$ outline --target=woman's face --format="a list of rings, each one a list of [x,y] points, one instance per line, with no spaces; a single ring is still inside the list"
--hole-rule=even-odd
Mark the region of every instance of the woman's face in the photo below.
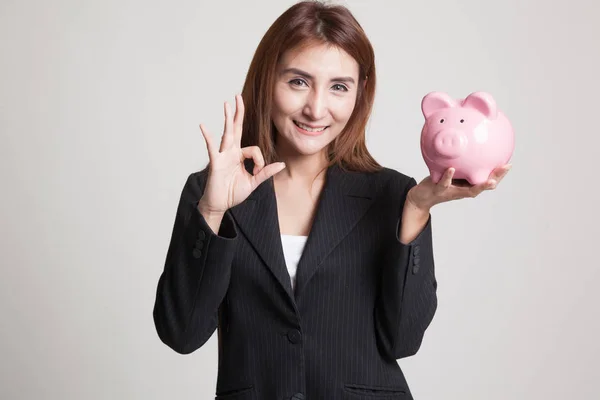
[[[357,62],[342,49],[325,45],[316,45],[304,49],[285,53],[278,68],[274,91],[274,99],[272,119],[277,130],[277,146],[306,155],[314,154],[325,150],[327,145],[340,134],[352,114],[357,98],[359,67]]]

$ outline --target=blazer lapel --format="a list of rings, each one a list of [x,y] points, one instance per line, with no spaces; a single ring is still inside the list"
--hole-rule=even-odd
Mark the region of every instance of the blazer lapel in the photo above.
[[[358,222],[372,204],[376,194],[374,192],[375,186],[367,174],[363,173],[343,171],[339,166],[335,165],[328,168],[326,181],[319,200],[310,233],[297,268],[295,296],[298,299],[310,280],[322,265],[323,261],[332,250],[342,241]]]
[[[356,172],[346,172],[336,165],[328,167],[325,183],[320,196],[310,232],[297,268],[295,292],[292,288],[283,253],[274,187],[272,177],[265,181],[243,202],[231,209],[232,214],[241,230],[293,302],[298,298],[309,281],[321,266],[324,259],[355,226],[371,205],[375,196],[375,186],[367,174]],[[251,174],[252,165],[246,167]]]
[[[239,228],[244,234],[267,266],[292,300],[294,299],[290,278],[285,261],[282,246],[275,194],[272,177],[257,187],[246,200],[231,209]]]

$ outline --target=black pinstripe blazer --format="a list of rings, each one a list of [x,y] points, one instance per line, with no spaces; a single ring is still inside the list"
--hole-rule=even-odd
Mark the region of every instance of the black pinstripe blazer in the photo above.
[[[159,279],[153,313],[156,329],[161,340],[178,353],[188,354],[202,346],[218,328],[219,355],[216,400],[252,400],[413,399],[410,389],[396,360],[416,354],[437,308],[431,226],[431,215],[425,228],[413,242],[403,245],[397,237],[406,193],[417,181],[388,167],[376,173],[347,172],[335,166],[329,168],[312,227],[297,269],[296,288],[293,292],[283,253],[272,177],[264,182],[243,202],[227,211],[217,236],[196,208],[207,178],[207,169],[190,174],[183,188],[163,271]],[[252,172],[251,159],[246,168]]]

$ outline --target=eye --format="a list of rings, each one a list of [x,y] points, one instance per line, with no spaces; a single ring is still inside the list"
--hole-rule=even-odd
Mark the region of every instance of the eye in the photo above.
[[[306,82],[304,80],[297,78],[295,79],[294,79],[288,82],[289,83],[295,86],[303,86],[301,85],[293,83],[295,82],[300,82],[306,84]]]
[[[461,118],[460,123],[464,123],[464,119],[462,119]]]
[[[444,119],[442,119],[441,118],[440,123],[444,123]]]
[[[347,92],[348,90],[349,89],[345,86],[341,84],[336,84],[332,87],[338,87],[342,88],[337,90],[339,90]]]

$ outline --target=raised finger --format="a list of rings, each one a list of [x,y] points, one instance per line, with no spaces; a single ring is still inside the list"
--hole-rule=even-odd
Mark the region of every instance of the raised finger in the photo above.
[[[508,165],[503,166],[501,171],[499,171],[499,175],[495,178],[498,184],[503,178],[504,178],[511,168],[513,166],[510,164],[506,164]]]
[[[468,188],[468,190],[470,197],[475,197],[481,193],[485,190],[488,190],[495,189],[497,183],[495,179],[488,179],[488,180],[479,184],[473,185],[472,187]]]
[[[245,110],[241,93],[236,96],[236,110],[234,120],[234,140],[241,148],[241,141],[243,128],[243,124],[244,114]]]
[[[495,168],[491,173],[489,177],[491,179],[497,179],[502,177],[510,170],[511,166],[511,164],[506,164],[506,165],[499,167]]]
[[[215,151],[214,143],[212,137],[212,136],[207,129],[203,124],[200,124],[200,129],[205,140],[206,145],[209,157],[212,161]]]
[[[441,178],[437,184],[440,188],[447,189],[451,185],[455,170],[454,168],[448,168],[444,173]]]
[[[229,104],[226,101],[224,104],[224,116],[225,114],[224,130],[221,142],[220,150],[221,152],[230,147],[233,142],[232,131],[232,124],[231,109]]]

